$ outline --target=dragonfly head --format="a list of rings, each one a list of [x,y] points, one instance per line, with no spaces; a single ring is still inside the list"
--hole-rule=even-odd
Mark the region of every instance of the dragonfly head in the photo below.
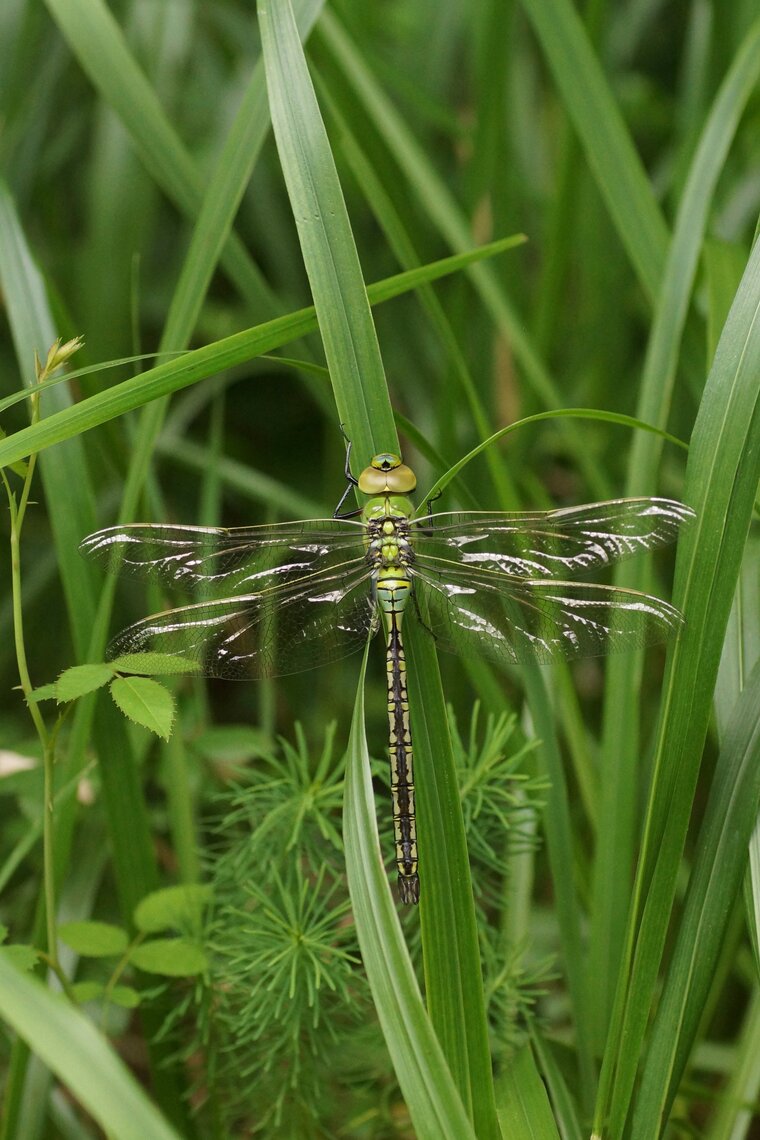
[[[400,456],[393,453],[380,453],[372,458],[370,466],[366,468],[359,477],[358,485],[361,492],[370,495],[375,495],[387,492],[405,494],[413,491],[416,486],[416,477],[413,471],[407,465],[403,464]]]

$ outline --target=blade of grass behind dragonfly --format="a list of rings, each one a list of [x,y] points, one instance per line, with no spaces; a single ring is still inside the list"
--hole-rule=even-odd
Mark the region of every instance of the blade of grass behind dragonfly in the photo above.
[[[0,443],[0,465],[8,465],[106,422],[155,400],[196,383],[216,373],[244,363],[302,337],[318,328],[314,308],[310,306],[203,346],[157,366],[81,401],[74,406],[52,414],[37,425],[20,430]],[[523,240],[519,235],[500,240],[379,281],[368,287],[367,294],[372,305],[391,299],[420,285],[457,271],[472,263],[501,253]]]
[[[453,1140],[475,1136],[423,1004],[385,872],[378,839],[370,766],[365,734],[364,685],[368,652],[364,653],[347,752],[344,819],[347,873],[362,957],[383,1031],[417,1137],[435,1139],[449,1137]]]
[[[262,61],[254,69],[202,200],[186,257],[175,289],[159,347],[159,354],[185,349],[190,341],[220,255],[229,242],[234,218],[269,128],[269,117]],[[144,405],[131,441],[129,468],[118,516],[119,525],[134,520],[168,407],[167,398]],[[178,824],[173,835],[177,848],[190,852],[198,839],[188,835],[187,823],[195,818],[190,785],[182,780],[171,782],[172,820]],[[90,648],[90,659],[101,659],[113,601],[115,584],[112,579],[104,584]],[[320,0],[298,0],[298,19],[301,35],[307,34],[318,12]],[[175,737],[169,748],[169,754],[179,768],[182,758],[181,745]],[[186,867],[195,866],[190,857],[184,861]]]
[[[312,294],[339,415],[354,446],[357,465],[362,468],[374,453],[399,450],[386,380],[353,235],[328,140],[300,43],[293,33],[293,16],[289,0],[259,0],[258,10],[273,129]]]
[[[356,447],[360,465],[376,450],[395,446],[396,434],[384,372],[353,237],[331,151],[292,16],[289,0],[259,0],[259,15],[273,127],[316,308],[339,413]],[[441,909],[423,931],[427,994],[433,1022],[456,1086],[479,1138],[498,1137],[473,905],[470,892],[467,918],[454,939],[452,917]],[[397,1038],[406,1031],[394,1009],[383,1009],[381,1017],[395,1062],[401,1042]],[[432,685],[438,721],[445,704],[435,663],[429,660],[417,682]],[[463,983],[477,1000],[446,1005],[442,995],[461,992]],[[461,807],[455,785],[446,806],[450,813],[461,817]],[[421,847],[430,842],[424,820],[419,832]],[[421,801],[430,791],[423,778],[418,784]],[[467,867],[465,855],[457,877],[466,881]],[[467,942],[467,961],[460,962],[461,943]],[[357,915],[357,927],[370,917],[363,911]],[[429,968],[429,954],[436,954],[436,970]],[[383,923],[383,915],[371,912],[372,922]],[[427,740],[425,731],[418,753],[424,753]],[[432,795],[425,819],[432,816]],[[418,716],[416,728],[426,729]],[[433,715],[425,706],[425,718]]]
[[[420,263],[411,237],[383,184],[335,101],[329,95],[326,86],[323,82],[319,87],[341,132],[341,148],[367,202],[402,268],[418,267]],[[453,328],[431,286],[420,288],[419,298],[439,342],[445,350],[453,376],[457,379],[467,402],[473,422],[481,438],[485,439],[491,433],[486,413]],[[502,510],[517,509],[517,495],[507,469],[495,452],[489,449],[485,456]]]
[[[674,601],[684,614],[686,626],[669,654],[642,855],[638,868],[628,938],[632,952],[632,969],[627,989],[618,991],[614,1016],[615,1035],[605,1054],[596,1113],[597,1128],[608,1127],[611,1135],[621,1135],[629,1107],[652,997],[667,932],[723,642],[760,474],[760,243],[756,242],[722,335],[700,407],[689,454],[684,497],[696,510],[697,522],[682,536],[677,556]]]
[[[594,892],[589,959],[596,1044],[601,1053],[609,1019],[617,970],[625,981],[629,965],[623,958],[625,923],[630,897],[626,884],[631,882],[637,815],[639,701],[644,653],[611,656],[606,671],[603,753],[608,759],[600,768],[599,840],[594,863]],[[676,372],[678,354],[714,191],[742,111],[760,76],[760,20],[750,30],[715,99],[693,159],[679,207],[648,344],[636,415],[646,422],[662,428],[667,424]],[[634,437],[625,490],[627,496],[652,495],[658,492],[656,478],[663,445],[662,437],[638,432]],[[649,585],[649,559],[637,558],[620,566],[614,578],[617,585],[647,592]]]
[[[346,76],[353,92],[391,152],[411,190],[418,198],[426,214],[451,249],[465,249],[471,240],[470,222],[433,166],[423,148],[419,145],[367,66],[365,61],[332,11],[326,9],[315,32]],[[544,407],[560,408],[564,402],[515,309],[500,283],[486,267],[474,267],[469,274],[475,287],[498,328],[502,331],[522,369],[526,380]],[[606,475],[596,462],[573,425],[566,425],[566,439],[589,484],[599,498],[609,497]]]

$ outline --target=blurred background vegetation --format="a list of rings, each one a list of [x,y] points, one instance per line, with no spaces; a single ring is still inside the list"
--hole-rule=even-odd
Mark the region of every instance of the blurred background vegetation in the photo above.
[[[645,193],[633,157],[603,145],[609,127],[562,43],[569,6],[492,0],[367,4],[334,0],[309,37],[307,52],[367,283],[510,234],[525,233],[527,242],[489,262],[487,274],[458,273],[372,310],[403,447],[423,490],[486,435],[532,413],[571,407],[641,415],[641,383],[668,243],[697,144],[716,93],[757,18],[757,0],[591,0],[576,7],[605,79],[603,107],[622,118],[649,182]],[[111,1010],[110,1028],[135,1069],[167,1073],[158,1102],[186,1134],[390,1137],[413,1135],[356,960],[340,854],[341,763],[355,695],[355,660],[261,685],[176,683],[180,722],[169,747],[130,727],[85,743],[73,715],[61,730],[67,809],[62,829],[74,846],[57,862],[63,916],[129,924],[133,905],[149,890],[202,876],[216,882],[218,901],[207,943],[213,981],[158,984],[146,1018]],[[187,328],[174,308],[197,213],[261,51],[253,5],[231,0],[4,1],[0,15],[0,153],[5,294],[13,248],[37,264],[45,295],[19,299],[52,334],[45,344],[0,312],[2,397],[28,383],[32,345],[43,355],[55,335],[85,338],[74,367],[212,342],[310,304],[309,285],[273,138],[268,133],[235,217],[236,249],[217,266]],[[264,356],[197,383],[173,396],[155,441],[137,412],[81,435],[77,462],[35,486],[22,548],[26,648],[32,680],[41,685],[85,655],[64,602],[91,617],[103,581],[86,569],[64,596],[55,526],[91,513],[92,528],[115,523],[130,462],[143,443],[153,451],[134,519],[231,526],[331,514],[343,488],[344,444],[316,333],[281,350],[297,364]],[[572,1033],[548,865],[536,831],[547,784],[533,761],[532,727],[517,677],[481,684],[456,660],[441,663],[463,775],[472,854],[495,1056],[507,1057],[534,1013],[570,1048]],[[630,486],[634,432],[608,422],[554,420],[526,426],[472,465],[446,491],[445,508],[539,509],[628,494],[682,495],[685,455],[673,445],[652,453],[645,486]],[[688,442],[721,328],[747,259],[760,204],[760,100],[749,96],[715,188],[663,428]],[[0,917],[17,943],[35,941],[42,879],[40,750],[17,686],[8,555],[0,577],[0,754],[3,758]],[[573,874],[585,916],[593,894],[598,772],[604,697],[604,665],[592,660],[557,678],[555,689],[575,827]],[[757,1083],[719,1132],[720,1096],[742,1028],[753,967],[737,909],[713,998],[714,1018],[696,1084],[679,1104],[685,1134],[748,1136]],[[31,1110],[32,1075],[8,1039],[10,1137],[92,1135],[60,1097],[46,1095]],[[308,970],[292,985],[274,964],[282,944],[281,912],[311,928],[329,916],[328,956],[318,1017]],[[370,667],[366,704],[385,852],[390,850],[384,767],[385,684],[379,651]],[[118,785],[102,787],[108,740],[137,763],[145,810],[136,823]],[[648,656],[638,711],[647,755],[657,718],[664,651]],[[120,583],[110,632],[163,605],[161,595]],[[158,101],[135,107],[128,71],[105,50],[112,34],[122,39]],[[74,401],[150,366],[151,360],[85,376],[70,386]],[[335,782],[321,803],[303,808],[321,758]],[[673,556],[658,557],[650,585],[668,597]],[[28,405],[19,402],[1,416],[8,437],[28,424]],[[295,837],[301,861],[284,870],[271,854]],[[644,761],[632,787],[637,831],[648,771]],[[324,864],[315,916],[303,884]],[[135,878],[110,849],[127,849],[134,830]],[[66,790],[83,768],[77,807]],[[416,916],[403,918],[414,948]],[[255,916],[239,938],[240,913]],[[239,972],[252,945],[257,962]],[[494,768],[476,766],[491,748]]]

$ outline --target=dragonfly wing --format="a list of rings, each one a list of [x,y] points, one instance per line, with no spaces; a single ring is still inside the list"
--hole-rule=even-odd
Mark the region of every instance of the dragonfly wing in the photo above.
[[[378,623],[369,569],[365,562],[348,573],[313,575],[308,583],[291,584],[259,594],[235,597],[173,609],[144,619],[122,631],[108,646],[109,659],[128,653],[149,651],[176,654],[197,662],[206,676],[230,679],[259,678],[301,672],[348,655],[363,647]]]
[[[675,634],[683,623],[680,613],[668,603],[640,592],[591,583],[513,578],[495,571],[463,570],[453,566],[447,573],[413,570],[423,620],[429,627],[441,648],[467,655],[479,654],[502,664],[533,660],[567,659],[605,654],[663,641]]]
[[[654,498],[614,500],[547,512],[494,514],[477,512],[442,513],[415,520],[414,540],[420,562],[434,567],[438,559],[454,560],[462,565],[498,570],[508,575],[540,579],[562,577],[606,565],[675,540],[680,526],[695,516],[692,509],[676,501]]]
[[[79,547],[83,555],[98,562],[109,571],[197,591],[206,597],[223,592],[257,593],[262,589],[294,581],[316,571],[325,571],[349,559],[363,554],[363,526],[349,520],[326,519],[227,529],[186,526],[139,524],[108,528],[86,537]]]

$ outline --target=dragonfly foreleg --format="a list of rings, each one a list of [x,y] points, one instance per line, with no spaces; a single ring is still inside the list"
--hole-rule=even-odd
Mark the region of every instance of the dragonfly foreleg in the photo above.
[[[347,485],[334,511],[333,516],[336,519],[344,519],[354,517],[361,514],[361,508],[341,513],[341,509],[352,490],[358,485],[358,480],[353,476],[350,466],[350,458],[352,446],[352,441],[345,435],[342,424],[341,428],[346,442],[346,450],[344,470],[344,474],[347,481]]]

